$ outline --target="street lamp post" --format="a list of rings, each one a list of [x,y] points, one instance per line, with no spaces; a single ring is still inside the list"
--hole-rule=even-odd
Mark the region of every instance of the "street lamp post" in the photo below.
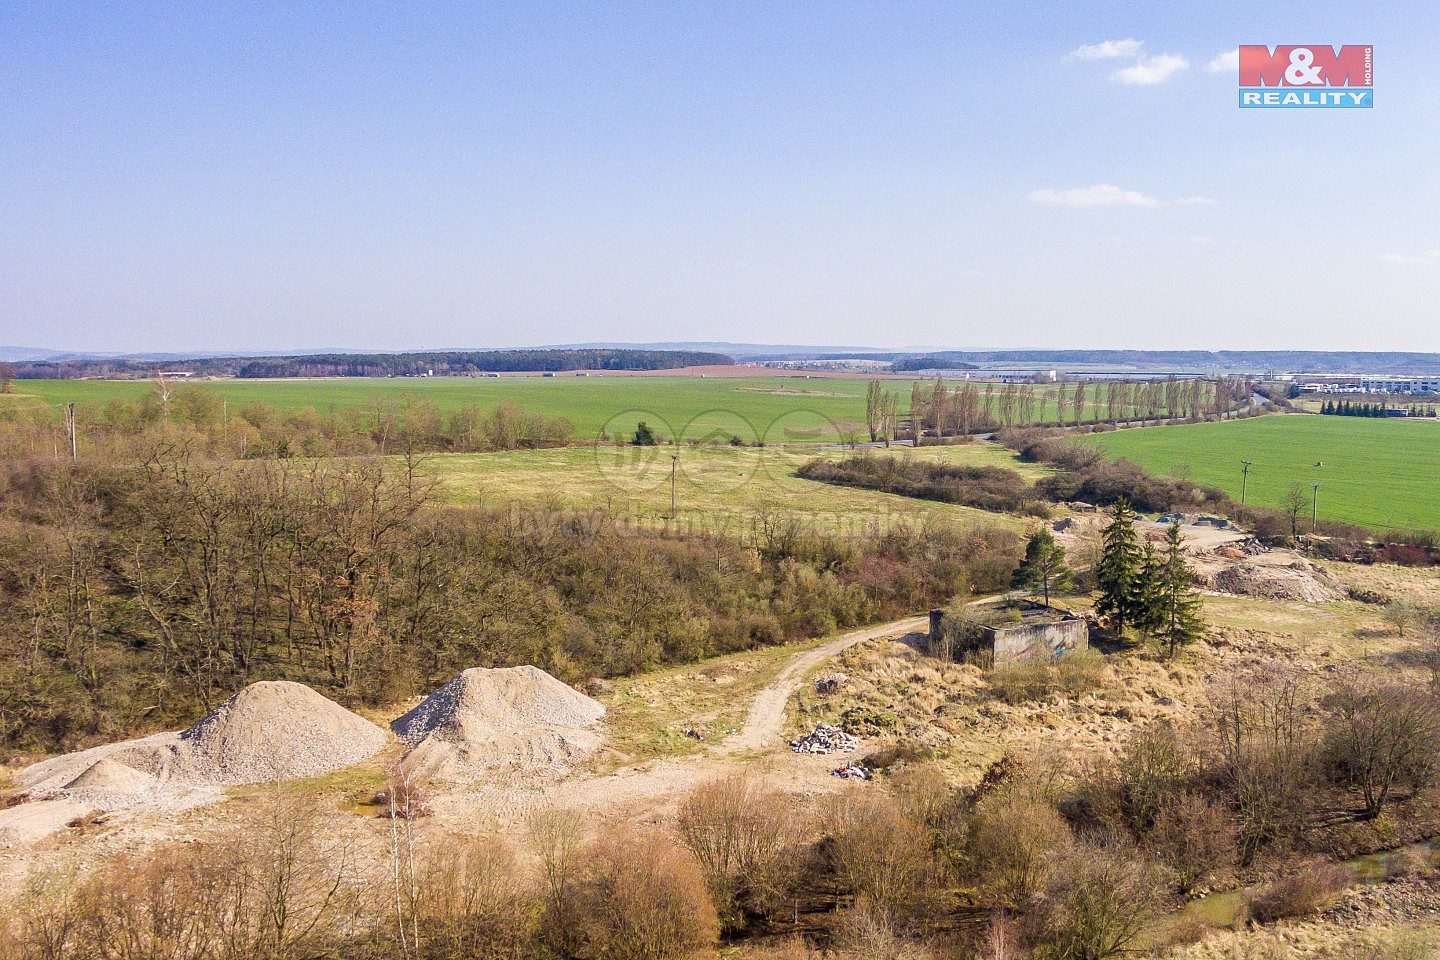
[[[1248,473],[1249,469],[1252,464],[1251,460],[1242,460],[1242,505],[1246,504],[1246,497],[1248,482]]]

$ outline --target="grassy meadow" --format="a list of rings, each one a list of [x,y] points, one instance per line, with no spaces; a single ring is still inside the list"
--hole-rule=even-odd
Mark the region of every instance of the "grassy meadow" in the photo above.
[[[1277,508],[1292,485],[1319,482],[1319,514],[1322,519],[1338,520],[1381,530],[1440,528],[1440,422],[1284,415],[1229,422],[1154,427],[1094,435],[1084,439],[1110,455],[1132,460],[1153,473],[1186,477],[1223,489],[1238,500],[1241,494],[1241,460],[1251,460],[1247,501]]]
[[[492,378],[360,378],[297,380],[204,380],[197,384],[224,397],[234,412],[247,403],[264,402],[279,411],[364,409],[416,399],[428,401],[444,414],[470,403],[489,409],[508,399],[525,411],[568,419],[581,439],[630,435],[642,419],[663,436],[708,440],[736,435],[746,442],[761,440],[769,444],[836,442],[865,427],[865,379],[746,378],[705,378],[690,376],[614,376],[559,374]],[[67,402],[99,406],[114,398],[133,400],[156,388],[152,382],[115,380],[18,381],[12,403],[39,402],[57,406]],[[885,382],[908,405],[911,380]]]
[[[263,402],[279,412],[365,410],[421,398],[445,413],[471,403],[489,410],[507,399],[526,411],[570,420],[581,440],[630,436],[642,419],[663,436],[714,442],[738,435],[744,442],[762,441],[768,445],[834,443],[866,435],[865,408],[866,379],[812,376],[740,377],[573,375],[529,375],[492,378],[358,378],[195,381],[197,386],[223,396],[233,413],[248,403]],[[140,380],[17,380],[14,396],[0,397],[0,405],[41,403],[56,409],[69,402],[94,410],[115,399],[132,401],[157,388],[153,382]],[[883,388],[899,396],[902,411],[908,410],[913,379],[885,379]],[[1036,409],[1039,420],[1054,420],[1058,414],[1052,386]]]
[[[439,479],[448,500],[464,504],[511,504],[584,510],[603,507],[641,523],[660,523],[670,516],[672,453],[675,476],[675,524],[697,530],[736,529],[765,512],[805,515],[838,532],[859,532],[878,523],[943,518],[962,523],[988,523],[1022,529],[1023,520],[965,507],[816,482],[795,476],[795,470],[817,453],[801,449],[713,446],[645,447],[600,445],[596,446],[435,456],[427,460],[427,469]],[[960,446],[894,449],[894,455],[1013,469],[1032,480],[1043,473],[1042,468],[1019,462],[1012,452],[993,443],[978,442]],[[847,456],[843,451],[824,451],[823,456]]]

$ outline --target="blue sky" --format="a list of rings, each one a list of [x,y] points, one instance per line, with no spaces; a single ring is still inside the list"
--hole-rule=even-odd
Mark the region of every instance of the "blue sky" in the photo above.
[[[108,350],[491,346],[598,340],[699,340],[961,346],[1440,349],[1434,310],[1440,290],[1440,106],[1433,10],[1419,3],[1201,4],[724,3],[0,3],[0,343]],[[1208,66],[1239,43],[1374,43],[1377,107],[1352,111],[1238,110],[1234,69]]]

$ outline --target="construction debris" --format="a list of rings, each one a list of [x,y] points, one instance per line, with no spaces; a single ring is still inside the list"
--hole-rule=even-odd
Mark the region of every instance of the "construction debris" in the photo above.
[[[1338,585],[1323,571],[1304,560],[1298,560],[1288,566],[1261,565],[1249,560],[1236,563],[1209,576],[1206,585],[1217,591],[1239,595],[1315,603],[1324,603],[1339,599],[1341,595]]]
[[[826,754],[853,751],[859,747],[858,739],[835,726],[819,722],[811,733],[791,741],[790,745],[793,752],[809,754]]]
[[[872,771],[859,762],[851,760],[832,771],[832,775],[845,779],[871,780],[873,776]]]
[[[830,694],[835,692],[850,679],[843,673],[833,673],[819,678],[815,682],[815,688],[818,694]]]

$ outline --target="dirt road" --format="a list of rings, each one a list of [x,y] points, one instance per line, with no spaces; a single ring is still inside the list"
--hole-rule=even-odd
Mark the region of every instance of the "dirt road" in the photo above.
[[[922,615],[845,634],[820,646],[797,655],[789,661],[772,682],[760,690],[752,703],[743,727],[739,734],[725,743],[726,752],[737,752],[763,748],[772,744],[782,733],[786,706],[790,698],[804,682],[808,673],[822,663],[858,643],[883,637],[901,635],[925,628],[929,617]]]
[[[581,774],[555,782],[490,781],[436,796],[433,805],[440,819],[472,820],[478,807],[496,821],[519,821],[536,809],[551,805],[640,821],[655,821],[668,815],[677,801],[696,785],[740,769],[760,771],[774,787],[800,792],[816,792],[836,788],[842,783],[829,775],[837,759],[827,755],[791,755],[783,736],[787,703],[817,667],[853,645],[876,639],[901,636],[926,627],[928,616],[916,616],[847,633],[791,657],[776,676],[755,695],[740,733],[708,745],[699,753],[648,760],[601,775]]]

